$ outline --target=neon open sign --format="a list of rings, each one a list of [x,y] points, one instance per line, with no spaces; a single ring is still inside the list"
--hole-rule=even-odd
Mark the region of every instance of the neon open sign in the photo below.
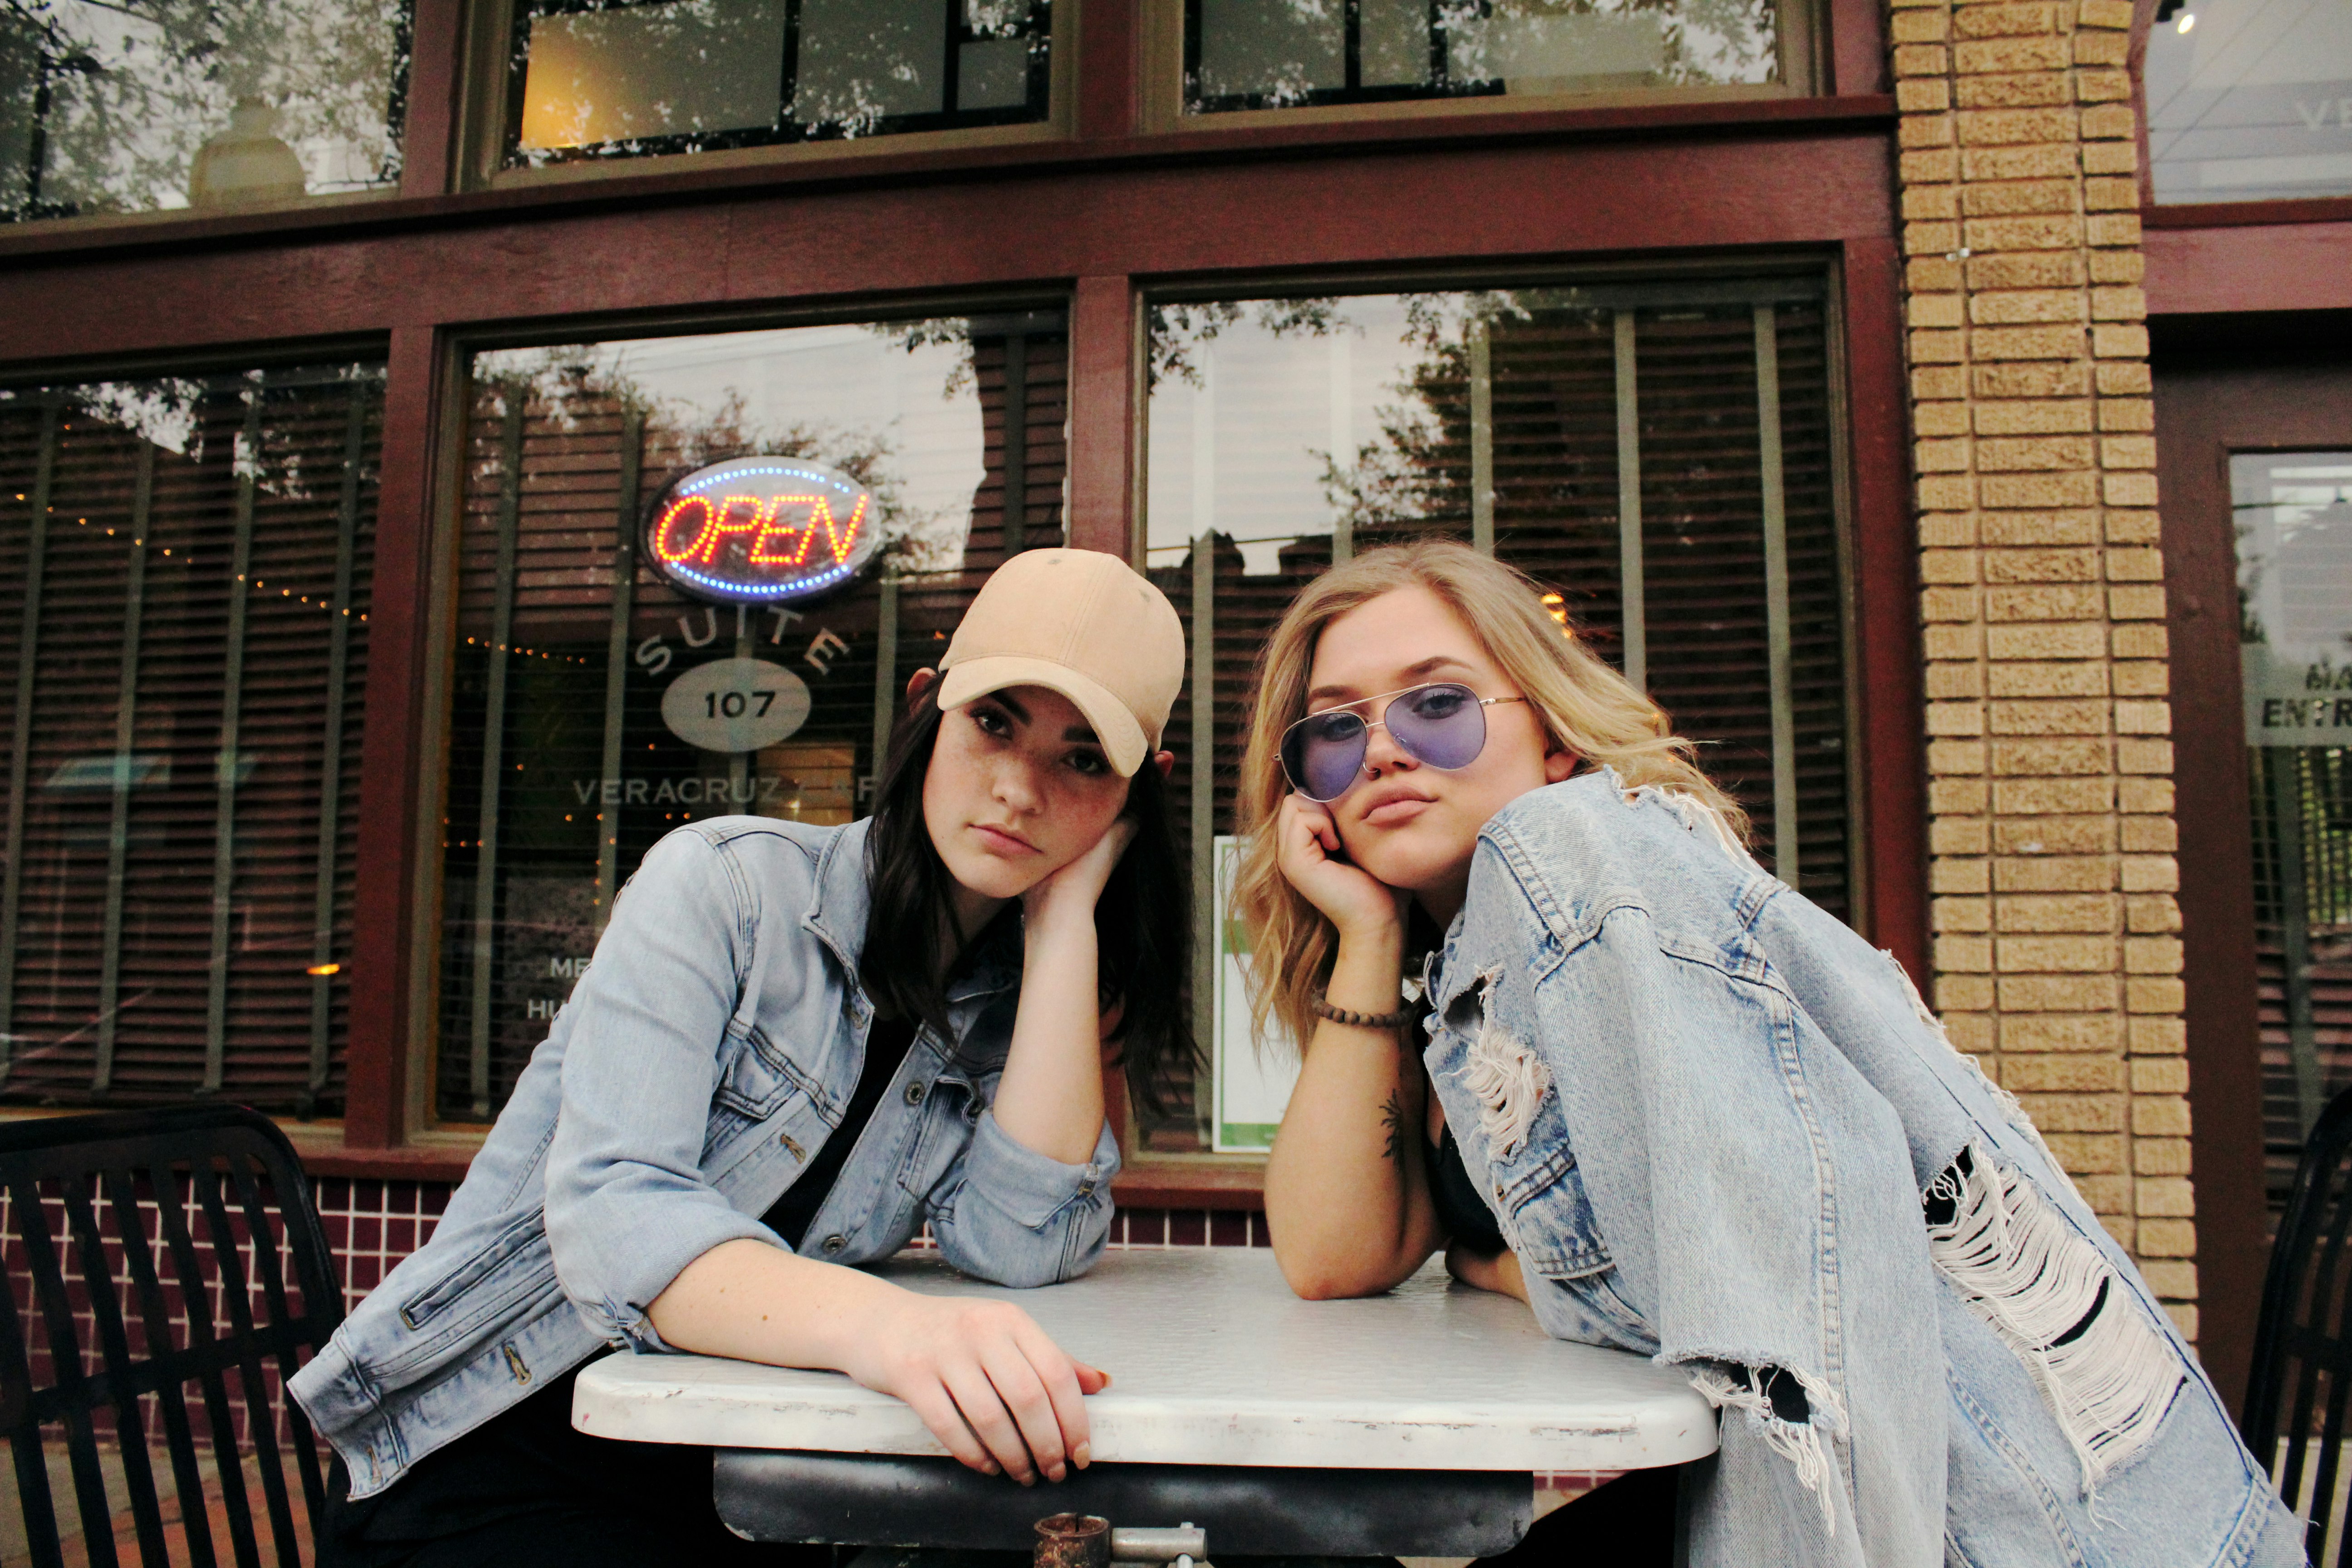
[[[866,489],[838,470],[803,459],[745,457],[693,470],[665,488],[647,518],[645,554],[670,584],[696,597],[732,604],[772,604],[813,597],[849,583],[873,558],[882,542],[874,497]]]

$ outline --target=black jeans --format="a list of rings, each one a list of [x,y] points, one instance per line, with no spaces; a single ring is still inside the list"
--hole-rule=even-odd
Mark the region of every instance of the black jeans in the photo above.
[[[726,1568],[834,1568],[831,1547],[757,1545],[736,1538],[719,1521],[712,1502],[712,1456],[709,1447],[621,1442],[581,1434],[570,1423],[573,1374],[568,1373],[499,1417],[426,1457],[387,1490],[354,1503],[348,1498],[349,1477],[339,1458],[330,1469],[328,1502],[316,1546],[320,1568],[652,1568],[683,1563]]]
[[[1616,1568],[1671,1568],[1675,1561],[1678,1468],[1669,1468],[1631,1471],[1544,1517],[1517,1548],[1484,1563],[1512,1568],[1568,1568],[1587,1563]]]

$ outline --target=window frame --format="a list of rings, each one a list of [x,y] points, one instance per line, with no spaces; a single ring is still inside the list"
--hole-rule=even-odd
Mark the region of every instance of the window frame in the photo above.
[[[148,226],[259,216],[320,214],[338,208],[365,207],[414,192],[415,164],[412,158],[411,132],[433,118],[415,114],[422,87],[427,97],[438,73],[429,58],[420,71],[420,45],[435,37],[441,8],[464,4],[466,0],[405,0],[405,9],[393,31],[396,61],[386,100],[386,132],[399,153],[399,177],[382,188],[362,191],[337,191],[207,209],[192,205],[0,221],[0,236],[26,233],[39,235],[131,230]],[[426,143],[430,153],[433,127],[426,124]]]
[[[718,132],[701,147],[632,154],[559,156],[539,166],[507,164],[509,139],[520,123],[523,75],[516,41],[528,36],[529,0],[470,0],[456,141],[461,150],[455,188],[471,191],[506,190],[692,169],[744,169],[887,155],[929,154],[962,150],[1031,145],[1068,140],[1074,132],[1080,0],[1049,0],[1046,111],[1043,117],[991,123],[877,132],[859,136],[817,135],[769,137],[765,132]]]
[[[2200,1213],[2195,1260],[2203,1279],[2257,1279],[2269,1247],[2258,970],[2253,810],[2243,726],[2242,655],[2236,620],[2239,582],[2228,458],[2232,454],[2352,448],[2352,413],[2325,391],[2343,379],[2347,355],[2318,349],[2307,325],[2279,315],[2236,326],[2229,339],[2187,339],[2153,358],[2155,413],[2168,565],[2167,620],[2178,797],[2203,807],[2179,815],[2177,857],[2185,932],[2186,1058],[2195,1094],[2190,1145]],[[2212,1292],[2200,1305],[2202,1345],[2216,1381],[2225,1392],[2243,1386],[2259,1304],[2251,1289]]]
[[[2340,195],[2193,203],[2158,203],[2156,198],[2145,64],[2155,26],[2158,0],[2138,0],[2126,60],[2137,142],[2137,178],[2143,226],[2157,229],[2230,228],[2352,221],[2352,191]],[[2335,300],[2322,287],[2312,289],[2322,307]]]
[[[116,253],[227,239],[278,244],[298,237],[367,242],[392,229],[456,217],[517,222],[550,208],[691,196],[829,179],[835,158],[877,158],[890,163],[892,177],[952,178],[966,172],[1021,165],[1046,178],[1076,172],[1101,152],[1142,153],[1148,142],[1181,132],[1186,151],[1250,152],[1354,145],[1372,135],[1421,138],[1432,145],[1507,137],[1607,136],[1650,129],[1749,127],[1873,121],[1894,111],[1885,89],[1884,16],[1869,0],[1805,0],[1813,75],[1811,99],[1779,86],[1675,89],[1678,96],[1599,94],[1502,100],[1416,100],[1383,106],[1369,121],[1362,108],[1292,109],[1190,117],[1181,114],[1181,0],[1063,0],[1055,16],[1052,110],[1048,121],[994,130],[935,132],[710,153],[667,160],[604,160],[499,173],[495,166],[503,105],[498,92],[511,0],[415,0],[399,190],[199,212],[184,209],[0,225],[0,258]],[[1151,17],[1174,3],[1174,66],[1160,69],[1171,31]]]
[[[466,531],[466,439],[475,355],[487,352],[950,317],[987,317],[1030,311],[1058,311],[1070,331],[1076,312],[1072,294],[1032,285],[998,290],[894,295],[850,305],[648,312],[540,324],[523,330],[487,326],[446,332],[433,507],[431,578],[425,631],[428,679],[421,695],[425,729],[416,750],[415,779],[420,803],[414,847],[418,899],[408,931],[411,1001],[403,1053],[404,1120],[409,1142],[454,1149],[478,1147],[489,1125],[444,1116],[436,1105],[441,1068],[446,858],[439,849],[456,745],[454,710],[461,560]]]
[[[0,366],[0,390],[24,392],[151,379],[198,379],[361,363],[377,368],[382,385],[377,411],[376,483],[369,530],[370,616],[381,581],[376,565],[394,448],[391,394],[394,386],[392,344],[384,333],[348,333],[264,343],[88,357],[62,363]],[[341,693],[342,755],[358,759],[361,790],[341,789],[338,816],[351,823],[355,840],[355,904],[348,931],[350,949],[335,973],[347,973],[347,1013],[357,1014],[362,966],[357,961],[368,923],[365,895],[370,882],[367,818],[361,813],[373,727],[367,700],[379,678],[373,637],[370,637],[368,679]],[[305,1152],[341,1148],[345,1118],[299,1110],[276,1119],[303,1140]],[[85,1113],[104,1104],[95,1105],[0,1104],[0,1121]],[[347,1104],[363,1053],[353,1050],[354,1031],[347,1025],[340,1039],[325,1042],[326,1061],[341,1049]]]
[[[1217,129],[1253,130],[1368,121],[1413,121],[1660,106],[1751,102],[1759,104],[1814,97],[1830,90],[1824,12],[1837,0],[1779,0],[1778,61],[1780,79],[1775,82],[1530,94],[1460,89],[1427,95],[1404,89],[1370,89],[1380,97],[1357,97],[1345,101],[1201,110],[1192,107],[1188,81],[1198,47],[1191,0],[1138,0],[1143,17],[1142,125],[1147,133]]]
[[[1135,424],[1129,555],[1139,573],[1149,567],[1150,310],[1153,306],[1413,292],[1583,288],[1612,299],[1654,294],[1680,302],[1704,302],[1711,285],[1730,303],[1765,296],[1776,278],[1809,287],[1823,315],[1832,526],[1837,559],[1839,640],[1842,663],[1848,921],[1859,930],[1870,930],[1874,904],[1873,812],[1864,775],[1869,758],[1863,728],[1864,656],[1858,591],[1862,555],[1858,549],[1843,268],[1834,255],[1725,256],[1624,263],[1444,266],[1345,271],[1258,272],[1228,278],[1138,283],[1135,298],[1137,343],[1130,385]],[[1213,853],[1202,826],[1214,823],[1214,805],[1203,810],[1188,792],[1183,804],[1192,827],[1187,848],[1194,921],[1192,1020],[1201,1055],[1198,1094],[1206,1090],[1215,1009],[1212,986],[1216,959]],[[1122,1104],[1118,1125],[1123,1154],[1129,1164],[1198,1175],[1263,1168],[1265,1155],[1140,1149],[1134,1110]],[[1217,703],[1213,647],[1206,658],[1197,639],[1188,647],[1185,689],[1196,712]],[[1210,595],[1209,626],[1214,626],[1214,598],[1205,573],[1196,572],[1189,624],[1201,625],[1201,596]]]

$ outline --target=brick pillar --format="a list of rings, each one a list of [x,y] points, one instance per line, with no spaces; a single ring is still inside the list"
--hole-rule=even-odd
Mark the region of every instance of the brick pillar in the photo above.
[[[2131,0],[1892,0],[1891,32],[1900,110],[1909,365],[1918,491],[1929,745],[1935,1001],[1956,1043],[2020,1097],[2090,1202],[2193,1338],[2197,1301],[2167,657],[2133,111],[2126,64]]]

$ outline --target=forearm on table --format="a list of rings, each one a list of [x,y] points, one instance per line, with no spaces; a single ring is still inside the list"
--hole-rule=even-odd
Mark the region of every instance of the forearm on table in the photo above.
[[[1268,1163],[1265,1194],[1270,1237],[1285,1277],[1300,1295],[1315,1299],[1374,1293],[1391,1288],[1420,1267],[1442,1242],[1423,1174],[1420,1131],[1424,1108],[1423,1077],[1393,1028],[1366,1028],[1323,1020],[1307,1044],[1305,1059]],[[1401,932],[1391,931],[1342,940],[1326,994],[1334,1006],[1370,1015],[1395,1011],[1402,955]]]
[[[859,1269],[803,1258],[758,1239],[738,1239],[713,1247],[690,1263],[648,1308],[647,1315],[665,1342],[678,1350],[778,1365],[856,1372],[861,1346],[900,1289]]]
[[[1097,935],[1090,910],[1055,924],[1035,921],[1025,933],[1024,971],[1013,1032],[993,1108],[999,1127],[1025,1148],[1067,1164],[1083,1164],[1092,1157],[1104,1119]]]

